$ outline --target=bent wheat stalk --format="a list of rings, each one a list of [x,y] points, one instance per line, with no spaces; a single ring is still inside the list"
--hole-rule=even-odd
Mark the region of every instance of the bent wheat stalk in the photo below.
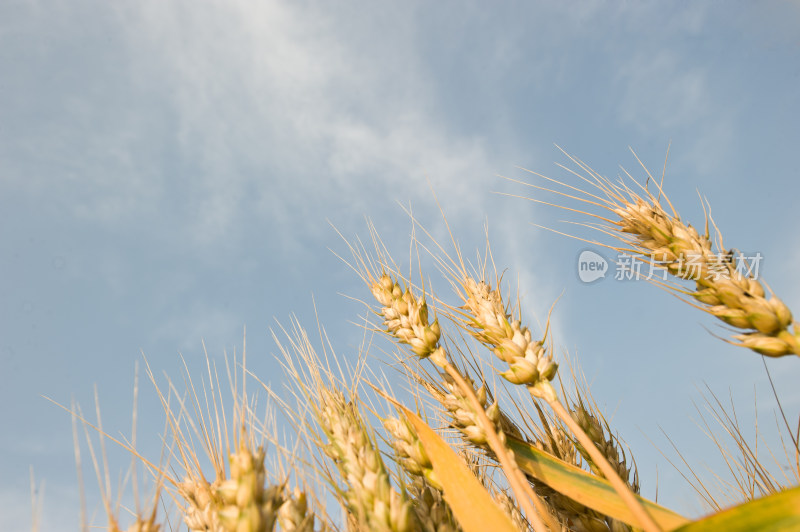
[[[532,342],[530,330],[522,325],[520,319],[513,319],[506,309],[499,288],[492,289],[485,281],[476,282],[470,275],[462,277],[460,296],[464,299],[466,311],[457,311],[462,317],[459,323],[498,357],[509,365],[509,369],[499,374],[513,384],[526,386],[532,397],[544,400],[575,436],[604,477],[608,480],[629,507],[646,531],[660,531],[660,527],[637,499],[627,483],[620,478],[618,472],[564,406],[551,382],[557,371],[557,366],[550,355],[545,355],[544,340]]]
[[[484,433],[488,444],[497,457],[503,470],[507,473],[509,482],[527,516],[531,521],[535,530],[546,530],[543,519],[547,520],[551,530],[556,529],[546,505],[533,491],[507,449],[503,440],[483,408],[472,386],[468,384],[457,368],[448,360],[446,352],[439,344],[441,332],[436,318],[432,324],[429,323],[428,308],[424,296],[415,297],[408,286],[404,289],[384,271],[379,275],[374,275],[368,268],[366,274],[373,295],[381,306],[379,313],[383,318],[388,333],[393,336],[401,343],[409,344],[416,355],[421,359],[428,358],[455,382],[464,394]]]

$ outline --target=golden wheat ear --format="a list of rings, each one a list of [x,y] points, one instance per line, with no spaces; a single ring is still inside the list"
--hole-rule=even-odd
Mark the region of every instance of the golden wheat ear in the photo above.
[[[634,152],[635,157],[647,176],[644,186],[623,168],[624,177],[615,182],[603,176],[579,159],[564,152],[576,169],[558,165],[581,180],[581,185],[575,186],[535,173],[531,173],[553,184],[553,189],[517,180],[511,180],[583,205],[589,210],[529,197],[525,199],[585,215],[598,221],[578,224],[596,230],[617,240],[618,244],[608,244],[567,234],[567,236],[626,254],[663,273],[663,281],[651,276],[648,280],[672,292],[691,305],[742,331],[726,341],[768,356],[778,357],[793,354],[800,356],[800,327],[795,323],[788,307],[759,280],[758,267],[759,255],[749,257],[724,246],[721,232],[711,217],[707,201],[702,200],[706,217],[702,234],[692,225],[683,221],[662,188],[663,180],[657,182]],[[674,282],[667,282],[668,275]]]
[[[390,472],[385,463],[372,427],[362,412],[362,401],[358,389],[361,365],[349,375],[339,366],[339,376],[331,369],[327,352],[321,357],[310,340],[305,330],[295,323],[293,333],[287,333],[287,339],[278,343],[297,398],[305,403],[311,415],[305,434],[317,449],[318,468],[346,513],[349,525],[360,530],[376,530],[386,532],[407,532],[418,528],[413,503],[404,488],[397,489],[393,486]]]
[[[508,480],[526,514],[536,529],[545,530],[544,522],[551,520],[551,514],[544,503],[533,491],[511,456],[505,444],[503,432],[498,430],[481,403],[473,387],[450,361],[447,353],[440,343],[441,330],[436,319],[430,324],[425,294],[414,296],[409,283],[405,282],[406,288],[386,273],[387,264],[382,264],[382,274],[368,277],[375,280],[369,285],[373,295],[380,305],[378,313],[383,319],[386,332],[400,343],[410,345],[413,353],[421,360],[428,359],[448,376],[463,395],[464,405],[475,419],[475,426],[481,433],[507,475]],[[556,526],[553,522],[549,528]]]
[[[510,367],[507,371],[499,374],[511,383],[526,387],[533,398],[545,401],[556,415],[575,437],[581,450],[585,451],[586,457],[610,483],[632,511],[639,526],[649,531],[661,530],[660,526],[633,492],[627,482],[620,477],[619,471],[565,407],[551,381],[555,377],[558,366],[549,355],[545,354],[545,340],[533,341],[530,330],[510,314],[499,287],[493,288],[485,281],[476,282],[468,273],[460,280],[462,291],[461,296],[465,303],[459,325],[471,334]]]

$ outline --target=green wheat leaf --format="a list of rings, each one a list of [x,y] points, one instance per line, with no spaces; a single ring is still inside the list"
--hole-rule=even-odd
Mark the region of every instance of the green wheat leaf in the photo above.
[[[520,468],[526,473],[538,480],[542,481],[555,490],[592,509],[637,527],[638,522],[628,507],[606,480],[591,474],[575,466],[562,461],[528,443],[509,437],[508,443]],[[646,510],[661,527],[668,530],[689,523],[688,519],[651,501],[639,497]]]
[[[671,532],[713,532],[717,531],[736,532],[749,532],[753,531],[764,532],[786,532],[800,530],[800,486],[792,488],[741,504],[677,528]]]

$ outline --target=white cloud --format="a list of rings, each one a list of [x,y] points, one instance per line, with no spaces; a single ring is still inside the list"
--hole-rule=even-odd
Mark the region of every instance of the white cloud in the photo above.
[[[633,56],[620,70],[617,75],[624,88],[624,95],[620,102],[621,118],[645,130],[660,129],[668,129],[680,125],[684,126],[701,120],[710,112],[710,98],[705,71],[689,62],[674,52],[663,50],[655,53],[651,50],[646,50]]]
[[[200,353],[201,342],[205,343],[209,353],[215,356],[223,351],[230,339],[242,335],[242,317],[218,307],[210,306],[204,302],[198,302],[184,306],[182,312],[173,312],[170,317],[153,332],[153,336],[158,342],[176,346],[176,349],[189,353]]]
[[[252,208],[264,209],[257,215],[276,223],[292,223],[291,212],[337,196],[357,204],[377,193],[402,200],[428,197],[426,177],[466,202],[470,185],[491,175],[482,139],[455,133],[436,117],[434,86],[420,67],[408,9],[398,9],[370,20],[351,19],[351,14],[316,9],[312,14],[293,3],[205,2],[140,2],[112,12],[101,11],[110,50],[56,96],[46,85],[31,97],[41,102],[53,97],[63,105],[63,111],[48,118],[47,124],[23,130],[16,146],[29,154],[31,165],[18,169],[19,180],[28,180],[38,165],[43,169],[35,181],[40,194],[55,194],[78,218],[105,223],[147,223],[151,217],[199,247],[216,244],[233,232]],[[63,41],[79,48],[98,45],[94,40],[63,24],[55,25],[36,19],[42,30],[57,33],[32,68],[44,71],[56,63],[83,58],[64,57],[58,45]],[[64,10],[67,18],[80,15]]]
[[[715,97],[719,88],[712,86],[710,78],[711,72],[706,66],[700,64],[684,50],[661,49],[657,50],[646,47],[621,64],[617,76],[617,81],[623,91],[618,106],[620,120],[631,125],[647,137],[654,132],[670,135],[679,149],[673,150],[671,167],[677,162],[691,169],[695,185],[698,179],[713,178],[718,175],[733,144],[738,108],[734,102]]]

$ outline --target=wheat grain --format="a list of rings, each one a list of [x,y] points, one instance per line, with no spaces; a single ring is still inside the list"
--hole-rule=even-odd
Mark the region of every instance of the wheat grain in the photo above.
[[[242,443],[237,451],[230,455],[231,478],[224,481],[218,486],[218,494],[221,504],[218,514],[220,523],[226,532],[264,532],[272,530],[278,509],[283,502],[282,486],[271,486],[265,489],[266,473],[264,467],[265,450],[261,446],[254,452]]]
[[[277,518],[280,529],[284,532],[314,532],[315,517],[313,513],[309,511],[306,493],[296,487],[291,494],[287,494],[284,502],[279,509]],[[323,530],[325,530],[325,526],[323,522]]]
[[[422,530],[426,532],[457,532],[461,530],[449,506],[445,500],[441,489],[433,486],[418,476],[408,489],[414,495],[415,509],[418,521]]]
[[[390,417],[384,420],[383,425],[391,437],[390,443],[395,452],[395,460],[410,474],[424,478],[429,484],[437,489],[441,490],[441,486],[434,471],[433,466],[413,426],[404,418]]]
[[[520,320],[512,318],[507,312],[503,304],[502,296],[498,288],[493,290],[485,281],[476,282],[472,277],[466,277],[462,282],[464,304],[469,316],[466,324],[474,336],[480,341],[490,347],[496,356],[508,364],[510,369],[499,373],[512,384],[524,385],[535,394],[545,393],[550,388],[543,385],[553,379],[558,367],[550,355],[545,354],[544,340],[532,342],[530,330],[522,326]]]

